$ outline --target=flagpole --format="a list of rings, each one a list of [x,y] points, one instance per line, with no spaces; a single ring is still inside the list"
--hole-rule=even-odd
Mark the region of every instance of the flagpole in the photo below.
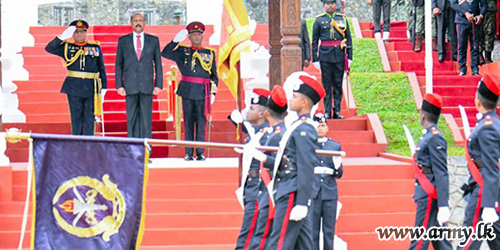
[[[0,133],[5,136],[6,140],[11,143],[16,143],[22,140],[27,140],[31,138],[36,139],[41,139],[43,138],[50,139],[71,140],[86,141],[113,142],[132,143],[144,143],[145,140],[150,145],[159,145],[168,146],[185,147],[208,148],[212,148],[233,150],[235,148],[244,148],[245,144],[229,143],[206,142],[175,140],[148,139],[132,138],[108,137],[82,136],[52,134],[24,133],[14,129],[10,129],[5,133]],[[316,154],[322,156],[340,156],[345,158],[346,154],[345,151],[316,150]],[[255,149],[268,152],[277,152],[279,148],[277,147],[263,146],[259,146]]]

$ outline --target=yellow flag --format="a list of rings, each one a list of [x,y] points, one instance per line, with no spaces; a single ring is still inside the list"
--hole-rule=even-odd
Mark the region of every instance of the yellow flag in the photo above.
[[[241,56],[241,52],[249,52],[250,48],[251,30],[250,31],[249,18],[243,0],[224,0],[224,5],[222,18],[221,35],[221,45],[219,51],[218,70],[218,74],[220,78],[227,86],[234,98],[237,98],[238,91],[239,73],[237,68],[237,64],[240,60]]]

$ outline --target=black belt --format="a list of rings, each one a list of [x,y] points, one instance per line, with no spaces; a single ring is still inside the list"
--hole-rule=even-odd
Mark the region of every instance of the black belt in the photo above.
[[[418,165],[420,169],[423,173],[433,173],[433,171],[431,167],[428,167],[420,164]]]
[[[260,171],[258,170],[249,170],[248,175],[249,178],[259,178],[260,176]]]
[[[294,163],[290,162],[286,155],[283,155],[282,161],[280,162],[279,171],[296,171],[297,169],[296,165]]]

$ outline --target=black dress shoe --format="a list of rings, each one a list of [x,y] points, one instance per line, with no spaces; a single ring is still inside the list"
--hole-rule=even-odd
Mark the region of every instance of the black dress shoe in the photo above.
[[[333,118],[336,119],[344,119],[344,117],[339,113],[341,112],[334,112]]]
[[[471,74],[477,76],[479,76],[479,72],[476,70],[474,70],[474,72],[473,70]]]
[[[452,55],[452,61],[456,62],[457,60],[458,62],[457,57],[456,55]]]
[[[465,76],[466,75],[466,71],[460,71],[459,76]]]
[[[202,154],[199,155],[198,154],[196,160],[199,161],[205,161],[206,157]]]
[[[193,161],[194,159],[192,155],[186,154],[186,156],[184,158],[185,161]]]
[[[439,55],[438,57],[438,61],[441,62],[443,62],[445,60],[445,56],[443,55]]]

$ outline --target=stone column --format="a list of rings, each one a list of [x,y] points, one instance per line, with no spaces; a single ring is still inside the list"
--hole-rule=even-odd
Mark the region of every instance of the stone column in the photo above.
[[[302,70],[302,52],[299,46],[300,42],[301,22],[301,0],[281,0],[281,30],[282,38],[281,42],[283,46],[281,49],[281,75],[283,82],[291,73]]]
[[[269,85],[270,89],[277,84],[282,85],[284,80],[282,82],[281,73],[281,52],[282,46],[281,41],[282,37],[281,32],[281,0],[268,0],[268,17],[269,39],[269,52],[271,56],[269,60]]]

